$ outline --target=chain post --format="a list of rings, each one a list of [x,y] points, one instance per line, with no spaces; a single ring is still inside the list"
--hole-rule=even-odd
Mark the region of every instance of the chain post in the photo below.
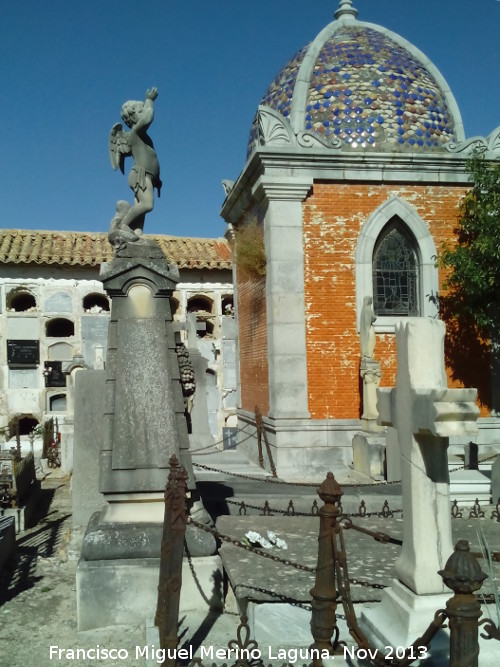
[[[449,620],[450,636],[450,667],[478,667],[479,646],[478,639],[478,631],[479,619],[482,613],[480,604],[474,593],[480,589],[484,580],[488,576],[481,570],[477,561],[470,552],[468,540],[458,540],[453,553],[448,560],[444,570],[438,571],[446,586],[454,591],[454,596],[447,602],[446,607]]]
[[[264,429],[262,414],[259,407],[255,405],[255,417],[257,433],[258,456],[259,464],[260,468],[264,469],[264,464],[262,444],[262,433]]]
[[[333,655],[338,646],[338,640],[339,632],[336,619],[337,595],[335,576],[335,560],[333,544],[338,527],[337,520],[340,515],[339,504],[343,491],[335,479],[333,473],[328,472],[326,478],[317,491],[324,504],[319,510],[320,522],[318,541],[318,554],[315,584],[311,590],[312,602],[311,630],[314,640],[311,648],[318,649],[320,653],[325,649]],[[314,660],[314,665],[322,666],[322,661]]]
[[[174,454],[169,461],[170,469],[168,481],[165,493],[165,513],[161,549],[157,607],[155,619],[155,625],[159,628],[160,646],[166,651],[166,655],[173,655],[178,643],[178,620],[181,588],[182,582],[182,569],[185,533],[187,524],[186,501],[186,493],[187,473],[179,464],[178,458]],[[162,665],[166,667],[175,667],[175,659],[166,658]]]

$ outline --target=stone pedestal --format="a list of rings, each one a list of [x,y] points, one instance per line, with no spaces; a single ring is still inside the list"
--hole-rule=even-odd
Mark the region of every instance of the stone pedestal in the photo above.
[[[354,435],[353,440],[353,465],[355,470],[376,479],[384,478],[385,466],[385,438],[383,434],[377,435],[373,433],[361,432]]]
[[[119,624],[134,624],[155,616],[158,592],[160,558],[134,558],[132,559],[114,560],[80,561],[77,572],[77,591],[78,625],[79,631]],[[191,559],[183,561],[180,607],[180,614],[193,610],[219,611],[222,609],[223,587],[222,567],[218,556]]]
[[[363,606],[360,617],[360,623],[363,630],[369,639],[381,652],[386,653],[385,647],[390,645],[394,647],[408,647],[425,632],[438,609],[444,609],[447,601],[451,596],[445,593],[434,595],[418,595],[412,591],[398,580],[394,580],[391,587],[383,590],[381,602],[370,606]],[[449,631],[440,630],[432,642],[431,649],[433,657],[441,654],[444,658],[449,652]]]
[[[170,300],[178,280],[177,267],[168,265],[158,246],[146,240],[121,247],[112,263],[101,267],[101,280],[112,301],[105,371],[94,371],[76,407],[86,413],[86,406],[92,406],[92,414],[84,414],[88,436],[82,440],[98,439],[98,447],[92,446],[96,456],[89,464],[93,471],[97,462],[99,475],[94,477],[95,491],[98,483],[103,506],[90,520],[83,540],[81,558],[77,573],[78,623],[80,629],[145,619],[154,615],[157,595],[160,549],[164,516],[164,494],[169,472],[169,460],[174,454],[187,472],[191,511],[196,508],[198,520],[209,520],[195,496],[196,488],[192,466],[171,314]],[[186,537],[191,556],[202,557],[215,553],[215,540],[212,535],[190,527]],[[81,416],[76,415],[77,433],[82,434]],[[98,500],[91,489],[91,505]],[[206,565],[212,573],[214,565]]]

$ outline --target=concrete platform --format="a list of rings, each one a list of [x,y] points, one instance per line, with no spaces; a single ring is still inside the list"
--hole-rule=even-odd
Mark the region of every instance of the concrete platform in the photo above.
[[[451,501],[456,500],[459,507],[472,507],[477,498],[481,504],[489,504],[491,499],[491,478],[488,473],[477,470],[455,470],[450,473],[450,497]]]
[[[220,554],[230,591],[226,597],[226,609],[234,613],[247,613],[252,638],[262,645],[278,640],[280,645],[302,647],[310,645],[312,638],[309,632],[311,591],[315,581],[314,573],[293,568],[286,564],[266,558],[231,544],[222,543]],[[317,544],[319,521],[316,517],[223,516],[217,520],[217,531],[241,540],[249,529],[256,531],[265,537],[268,529],[287,542],[288,549],[271,551],[277,557],[314,568],[317,561]],[[351,598],[356,605],[377,603],[382,599],[383,589],[370,586],[374,584],[390,587],[394,575],[394,564],[400,551],[399,545],[381,543],[366,535],[351,529],[344,532],[350,578],[369,585],[351,584]],[[472,551],[479,551],[477,532],[481,525],[491,550],[500,551],[500,531],[497,523],[489,519],[492,508],[488,508],[487,519],[452,519],[453,542],[461,538],[469,539]],[[402,539],[403,519],[397,516],[391,519],[376,517],[354,519],[354,524],[382,532],[398,539]],[[486,580],[482,590],[486,593],[492,593],[493,582]],[[497,581],[500,577],[500,563],[494,563]],[[339,618],[343,615],[342,606],[338,605]],[[480,560],[481,567],[486,570],[488,565]],[[340,638],[348,639],[348,632]]]

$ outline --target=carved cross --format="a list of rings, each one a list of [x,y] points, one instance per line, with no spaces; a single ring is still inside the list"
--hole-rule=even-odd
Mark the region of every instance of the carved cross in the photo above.
[[[443,569],[449,554],[453,552],[451,524],[447,451],[450,436],[463,436],[469,439],[478,433],[476,423],[479,411],[475,403],[476,389],[448,389],[444,363],[444,344],[445,326],[441,321],[424,318],[409,318],[396,329],[398,369],[395,388],[378,390],[379,423],[396,428],[400,451],[404,512],[403,547],[395,567],[397,578],[417,594],[442,593],[445,589],[437,570]]]

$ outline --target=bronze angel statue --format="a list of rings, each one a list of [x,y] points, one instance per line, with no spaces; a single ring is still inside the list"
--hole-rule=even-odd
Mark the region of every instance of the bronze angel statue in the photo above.
[[[125,157],[133,156],[134,162],[127,181],[134,193],[134,204],[132,205],[125,201],[117,201],[116,214],[112,220],[109,235],[110,242],[116,246],[129,241],[138,241],[143,231],[145,215],[154,208],[154,191],[156,187],[159,197],[161,186],[159,162],[152,141],[147,132],[154,118],[153,102],[159,95],[156,87],[146,91],[146,101],[127,101],[122,107],[121,116],[130,131],[124,131],[120,122],[113,125],[110,135],[109,146],[111,162],[114,169],[120,168],[124,174]]]

